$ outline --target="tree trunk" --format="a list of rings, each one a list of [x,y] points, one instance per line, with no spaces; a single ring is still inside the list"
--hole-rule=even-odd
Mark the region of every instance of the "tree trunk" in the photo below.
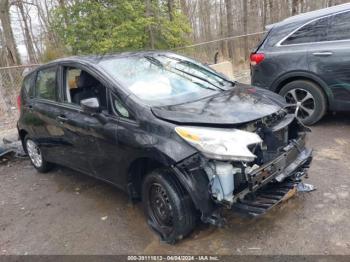
[[[149,38],[149,45],[151,49],[153,49],[155,48],[155,44],[154,31],[153,25],[149,24],[147,30],[148,30]],[[152,18],[153,16],[152,4],[152,0],[145,0],[146,13],[146,17],[148,18]]]
[[[232,36],[234,32],[233,19],[233,15],[232,0],[225,0],[226,9],[227,23],[227,27],[228,31],[227,34],[228,36]],[[233,40],[231,40],[228,42],[229,46],[229,56],[233,61],[234,57],[234,45]]]
[[[32,38],[30,34],[29,27],[27,21],[27,17],[24,11],[24,9],[22,1],[17,1],[17,3],[16,3],[21,15],[23,22],[23,28],[25,39],[25,43],[27,50],[29,61],[31,63],[37,63],[37,60],[34,47]]]
[[[296,15],[297,13],[298,15],[299,4],[299,0],[292,0],[292,16]]]
[[[244,0],[243,3],[243,25],[244,35],[246,35],[248,34],[248,0]],[[244,38],[244,59],[247,60],[249,51],[248,46],[248,37],[246,36]]]
[[[3,31],[4,46],[6,50],[6,54],[8,63],[9,66],[13,65],[17,65],[21,63],[20,60],[19,54],[17,48],[12,29],[11,24],[9,9],[9,1],[7,0],[0,0],[0,19]]]
[[[262,16],[262,30],[264,31],[267,24],[267,18],[268,0],[263,0],[263,9],[262,13],[263,11]]]
[[[174,20],[174,0],[168,0],[167,3],[168,8],[169,20],[172,21]]]

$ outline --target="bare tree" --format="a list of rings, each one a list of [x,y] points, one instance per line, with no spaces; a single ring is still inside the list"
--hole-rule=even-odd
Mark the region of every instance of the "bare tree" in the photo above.
[[[232,0],[225,0],[226,9],[227,25],[228,33],[227,31],[228,36],[231,36],[233,34],[234,30],[234,26],[233,11]],[[233,41],[229,41],[229,56],[232,60],[234,57],[234,45]]]
[[[11,25],[10,14],[9,10],[10,8],[9,1],[7,0],[0,0],[0,19],[2,27],[3,33],[3,47],[5,48],[7,60],[8,65],[16,65],[20,64],[20,58]]]
[[[19,0],[15,2],[19,10],[19,15],[20,13],[23,23],[23,27],[21,22],[21,24],[24,34],[26,48],[27,50],[29,61],[31,63],[36,63],[38,62],[35,51],[33,42],[32,37],[29,30],[27,14],[25,12],[23,4],[23,0]]]

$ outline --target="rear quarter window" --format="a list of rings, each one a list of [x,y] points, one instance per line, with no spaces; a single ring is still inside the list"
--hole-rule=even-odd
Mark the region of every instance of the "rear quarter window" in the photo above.
[[[324,17],[326,18],[321,18],[309,23],[305,25],[295,32],[285,40],[283,41],[281,45],[287,45],[298,44],[309,43],[327,41],[327,32],[330,22],[331,17]]]
[[[346,40],[350,40],[350,12],[345,12],[347,13],[343,13],[335,15],[332,18],[330,27],[328,31],[328,35],[327,37],[328,41]]]
[[[35,74],[33,73],[31,74],[26,76],[23,81],[22,86],[22,94],[26,97],[31,97],[33,96],[33,92],[34,78]]]
[[[56,95],[57,91],[56,84],[56,67],[52,67],[52,68],[45,69],[38,71],[36,80],[35,89],[35,96],[38,98],[46,99],[55,101],[57,96]]]

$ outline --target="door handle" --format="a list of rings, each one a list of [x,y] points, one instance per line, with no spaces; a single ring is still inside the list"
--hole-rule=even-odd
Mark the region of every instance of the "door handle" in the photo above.
[[[313,55],[316,56],[329,56],[333,55],[333,52],[327,51],[323,51],[325,52],[314,52]]]
[[[61,115],[59,116],[57,116],[57,120],[62,123],[67,121],[68,120],[65,116]]]

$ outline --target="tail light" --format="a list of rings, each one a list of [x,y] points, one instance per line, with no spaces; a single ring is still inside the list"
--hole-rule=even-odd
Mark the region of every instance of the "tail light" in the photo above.
[[[21,97],[20,94],[17,98],[17,105],[19,111],[21,108]]]
[[[264,61],[265,58],[265,54],[261,53],[254,53],[250,55],[250,64],[253,66],[255,66],[259,64],[263,61]]]

